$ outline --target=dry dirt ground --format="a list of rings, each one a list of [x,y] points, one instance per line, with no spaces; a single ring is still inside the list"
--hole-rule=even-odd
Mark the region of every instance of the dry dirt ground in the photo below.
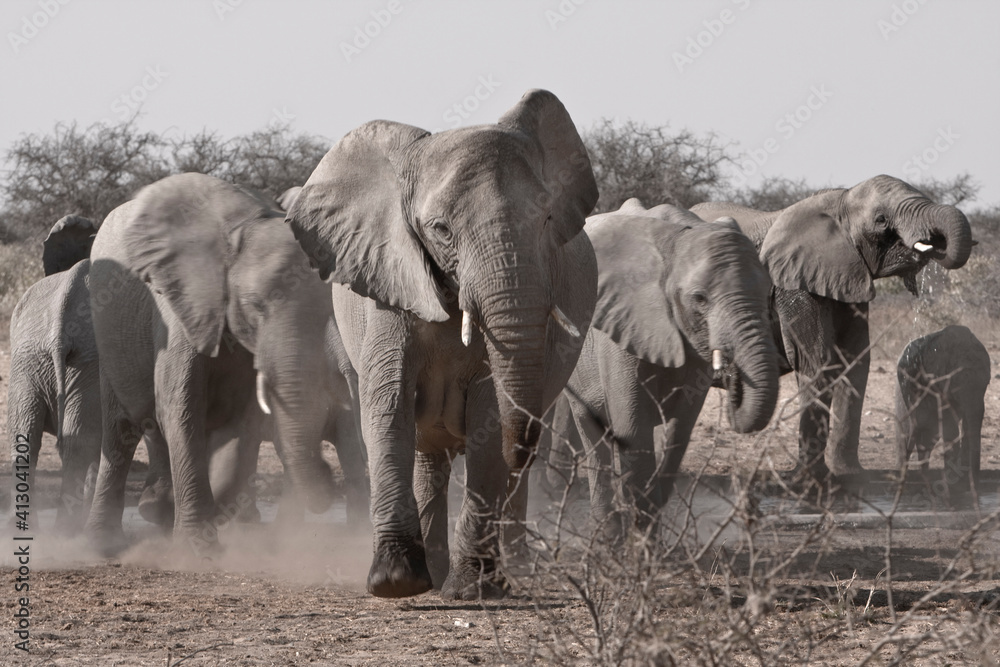
[[[196,561],[185,548],[150,529],[138,528],[135,546],[112,561],[92,554],[82,540],[35,531],[30,564],[30,654],[15,649],[16,576],[11,529],[0,532],[0,609],[0,664],[55,665],[337,665],[591,663],[598,640],[593,611],[568,576],[541,580],[516,579],[514,595],[502,602],[446,603],[435,592],[404,600],[379,600],[367,595],[363,589],[371,552],[370,535],[308,520],[303,525],[287,526],[271,522],[223,531],[224,554],[212,562]],[[744,588],[711,616],[702,605],[731,584],[717,566],[702,570],[713,577],[683,588],[685,595],[662,595],[644,614],[665,641],[690,632],[689,653],[678,664],[688,664],[712,632],[723,643],[742,632],[736,618],[752,612],[757,620],[747,632],[761,653],[745,650],[723,654],[720,663],[856,664],[876,651],[875,664],[887,664],[895,654],[891,642],[879,651],[880,642],[894,632],[913,638],[937,632],[906,664],[976,663],[997,658],[993,604],[999,583],[979,567],[975,577],[943,587],[937,582],[956,578],[944,570],[956,556],[993,562],[996,524],[987,522],[988,537],[957,556],[966,527],[943,520],[932,527],[895,530],[893,605],[889,606],[884,576],[886,531],[842,526],[794,556],[794,565],[766,582],[772,593],[765,609],[753,608],[756,597]],[[709,398],[684,468],[724,475],[753,467],[789,469],[795,456],[795,379],[785,377],[782,393],[784,415],[766,436],[736,436],[724,430],[715,389]],[[875,353],[863,423],[861,461],[868,468],[889,468],[893,465],[891,416],[896,348]],[[990,384],[983,435],[983,469],[1000,469],[1000,380]],[[47,438],[31,500],[37,511],[52,505],[61,463]],[[281,467],[267,445],[262,450],[261,497],[268,500]],[[6,423],[6,380],[9,362],[6,343],[0,343],[0,421]],[[786,528],[772,532],[788,546],[801,539],[805,529]],[[966,636],[972,626],[984,628],[976,641],[966,639],[950,645],[941,635]],[[910,619],[905,615],[925,593],[941,592]],[[848,595],[838,595],[836,580],[847,582],[856,574]],[[1000,360],[998,342],[982,335],[995,359]],[[130,483],[130,503],[134,505],[142,475]],[[615,631],[604,628],[605,655]],[[675,583],[660,579],[654,585],[668,592]],[[631,645],[632,656],[653,655]],[[634,641],[656,644],[657,638],[637,637]],[[3,475],[9,475],[9,461],[3,453]]]

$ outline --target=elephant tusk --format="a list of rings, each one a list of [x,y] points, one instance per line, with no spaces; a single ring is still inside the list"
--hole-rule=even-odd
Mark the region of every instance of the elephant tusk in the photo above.
[[[461,337],[463,345],[468,347],[471,342],[472,336],[472,322],[470,313],[467,311],[463,311]]]
[[[263,373],[258,372],[256,380],[256,396],[259,407],[265,415],[270,415],[271,411],[266,401],[265,392],[265,383]]]
[[[928,251],[933,249],[935,247],[932,245],[926,244],[918,241],[913,245],[913,249],[921,253],[924,253]]]
[[[579,331],[565,314],[560,310],[558,306],[553,306],[550,314],[553,318],[568,334],[574,338],[580,338],[581,336]]]
[[[713,350],[712,365],[714,371],[722,370],[724,366],[724,356],[722,350],[716,349]]]

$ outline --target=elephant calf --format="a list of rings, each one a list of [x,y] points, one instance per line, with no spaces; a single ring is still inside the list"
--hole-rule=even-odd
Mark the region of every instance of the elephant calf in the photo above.
[[[97,226],[88,219],[72,215],[60,219],[53,227],[43,245],[43,264],[46,276],[25,291],[12,314],[10,331],[11,363],[8,391],[8,431],[13,445],[19,440],[29,442],[29,463],[32,474],[36,466],[43,432],[53,435],[63,464],[63,481],[57,513],[57,525],[71,529],[80,527],[86,517],[100,455],[101,426],[99,380],[96,345],[93,337],[87,281],[90,249]]]
[[[922,469],[928,470],[931,449],[940,443],[947,448],[944,453],[945,478],[949,486],[972,481],[980,471],[981,429],[984,412],[984,396],[990,380],[990,358],[985,347],[969,329],[963,326],[950,326],[912,341],[904,349],[897,366],[898,385],[896,394],[897,450],[899,467],[904,467],[915,449]]]

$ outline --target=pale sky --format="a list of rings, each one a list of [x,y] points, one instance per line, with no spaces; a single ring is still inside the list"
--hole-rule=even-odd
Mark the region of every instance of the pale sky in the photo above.
[[[4,0],[0,5],[0,90],[4,91],[0,128],[0,151],[21,133],[50,131],[56,121],[118,120],[141,103],[141,128],[190,134],[206,127],[230,136],[259,128],[274,120],[291,122],[292,128],[336,139],[364,121],[384,117],[433,130],[494,121],[529,88],[546,88],[558,95],[582,130],[604,116],[716,133],[748,158],[743,174],[752,185],[763,176],[805,177],[812,185],[850,185],[882,172],[910,180],[951,177],[968,170],[982,187],[977,205],[1000,204],[1000,3],[996,0],[734,0],[703,1],[573,0],[344,0]]]

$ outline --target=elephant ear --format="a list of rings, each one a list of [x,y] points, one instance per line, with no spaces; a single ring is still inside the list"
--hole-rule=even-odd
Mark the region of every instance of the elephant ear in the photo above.
[[[228,295],[228,273],[238,253],[242,225],[253,221],[278,215],[266,203],[236,186],[202,174],[188,173],[168,177],[142,189],[136,198],[135,213],[124,226],[123,238],[131,269],[155,291],[165,297],[171,309],[180,321],[188,340],[197,352],[216,357],[224,328]]]
[[[67,215],[56,222],[43,242],[43,252],[42,256],[44,275],[48,276],[70,268],[80,261],[89,257],[94,238],[98,228],[90,219],[76,215]]]
[[[640,358],[663,367],[681,367],[685,361],[684,341],[665,293],[668,264],[660,250],[662,233],[656,231],[666,223],[647,216],[608,214],[592,217],[585,228],[596,253],[599,268],[597,302],[591,326],[605,333],[628,352]],[[680,231],[680,226],[670,225]]]
[[[811,196],[781,212],[765,236],[760,251],[762,264],[766,267],[775,286],[789,290],[804,290],[814,294],[849,303],[867,302],[874,298],[875,290],[869,270],[857,249],[841,226],[829,213],[831,193]]]
[[[342,138],[323,158],[299,193],[286,218],[301,246],[319,269],[321,277],[349,286],[354,292],[411,312],[428,321],[448,320],[443,290],[434,274],[431,260],[409,224],[403,208],[407,186],[400,173],[402,154],[407,146],[429,134],[425,131],[409,125],[385,121],[373,121],[359,127]]]
[[[537,202],[542,206],[547,206],[551,217],[551,228],[557,241],[561,244],[567,242],[579,233],[598,200],[598,190],[588,153],[567,110],[555,95],[547,90],[529,90],[516,105],[505,113],[498,121],[499,126],[528,136],[540,150],[542,158],[542,178],[550,196],[548,202]]]

